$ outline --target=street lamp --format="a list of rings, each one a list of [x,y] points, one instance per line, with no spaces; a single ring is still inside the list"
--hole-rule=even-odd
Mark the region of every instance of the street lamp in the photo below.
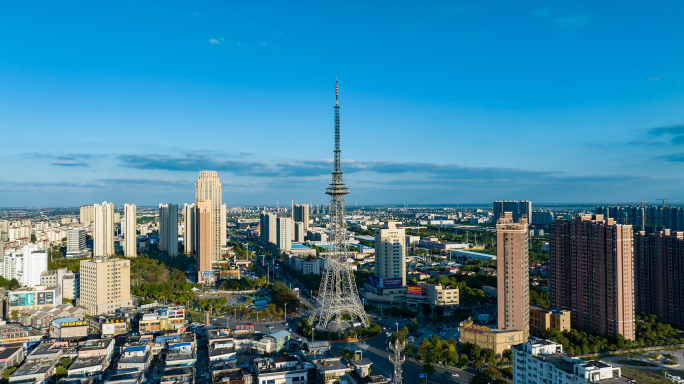
[[[395,323],[397,327],[397,335],[398,333],[398,322]]]
[[[287,311],[286,313],[287,307],[287,303],[284,304],[285,309],[284,316],[285,323],[287,323],[286,317]]]

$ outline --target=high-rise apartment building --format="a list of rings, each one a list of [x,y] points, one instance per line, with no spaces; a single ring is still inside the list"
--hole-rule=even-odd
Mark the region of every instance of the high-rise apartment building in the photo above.
[[[277,242],[276,244],[279,252],[289,251],[291,248],[291,242],[293,234],[293,224],[291,218],[283,217],[277,217]]]
[[[300,222],[304,224],[304,231],[308,230],[309,226],[309,204],[295,204],[294,209],[293,216],[294,222]]]
[[[260,214],[260,237],[262,241],[266,246],[267,243],[276,244],[277,242],[277,215],[264,212]]]
[[[21,252],[13,252],[9,255],[5,255],[2,261],[2,275],[6,280],[17,279],[19,283],[30,288],[41,284],[41,274],[48,269],[48,259],[47,250],[41,248],[34,244],[23,245]]]
[[[187,255],[196,255],[196,243],[195,245],[197,234],[197,213],[196,204],[185,204],[183,209],[184,227],[184,236],[183,240],[184,252]]]
[[[635,340],[634,278],[632,226],[616,224],[615,220],[610,218],[604,219],[603,215],[578,214],[574,220],[556,219],[550,226],[550,268],[549,272],[550,302],[552,309],[571,311],[572,328],[581,331],[592,331],[603,337],[614,337],[621,333],[626,339]]]
[[[137,257],[137,212],[135,204],[125,204],[124,209],[124,222],[122,223],[124,239],[124,245],[123,247],[124,255],[128,257]]]
[[[300,222],[295,222],[294,227],[294,242],[299,243],[301,243],[305,241],[304,239],[306,234],[306,230],[304,228],[304,223]]]
[[[92,259],[80,261],[80,305],[86,308],[87,313],[92,316],[109,313],[113,313],[119,308],[132,306],[130,291],[130,262],[124,259],[96,257]]]
[[[605,218],[613,218],[617,224],[628,224],[645,231],[647,233],[652,233],[667,229],[671,231],[684,231],[684,207],[673,207],[653,205],[652,206],[632,205],[622,206],[596,206],[594,213],[604,215]]]
[[[84,206],[80,206],[80,223],[84,224],[87,223],[93,223],[94,221],[95,210],[94,209],[94,205],[82,205]]]
[[[221,253],[221,249],[226,243],[225,206],[222,206],[222,191],[221,184],[216,171],[200,171],[200,174],[195,185],[195,195],[196,203],[207,201],[211,202],[211,211],[210,246],[211,261],[216,261],[220,259]]]
[[[227,208],[226,204],[222,204],[220,208],[220,247],[222,248],[226,247],[227,243]],[[219,259],[222,254],[219,251]]]
[[[196,212],[197,218],[196,233],[197,237],[195,243],[196,247],[197,259],[198,283],[205,284],[214,282],[214,272],[212,268],[213,232],[213,204],[210,199],[205,201],[201,201],[196,204]]]
[[[74,254],[80,254],[80,252],[86,249],[86,232],[85,228],[71,228],[67,230],[67,254],[73,253]]]
[[[115,254],[114,247],[114,204],[105,202],[101,204],[94,204],[94,226],[93,231],[94,245],[93,256],[110,256]]]
[[[634,235],[635,311],[641,311],[655,315],[659,321],[678,327],[684,326],[684,232],[672,232],[668,229],[657,233],[638,232]]]
[[[159,204],[159,232],[160,238],[158,247],[160,251],[167,253],[168,256],[175,257],[178,255],[178,205],[174,204]]]
[[[406,254],[405,241],[405,228],[397,228],[397,222],[393,221],[386,221],[383,227],[375,229],[375,275],[380,278],[386,279],[401,278],[402,282],[401,287],[406,286],[406,267],[405,258]]]
[[[511,212],[513,223],[518,222],[520,218],[524,215],[527,219],[528,224],[532,217],[532,203],[529,201],[494,201],[493,206],[493,216],[494,222],[497,222],[499,218],[504,217],[504,212]]]
[[[526,339],[529,334],[529,319],[530,315],[529,300],[529,237],[527,217],[524,213],[516,222],[511,212],[504,212],[496,223],[497,243],[497,293],[498,315],[498,329],[505,330],[523,330]]]

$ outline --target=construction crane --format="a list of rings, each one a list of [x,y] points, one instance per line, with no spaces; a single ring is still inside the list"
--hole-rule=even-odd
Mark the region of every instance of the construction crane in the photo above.
[[[662,215],[662,220],[663,228],[665,228],[666,222],[666,217],[665,213],[666,203],[667,200],[679,200],[684,199],[684,198],[664,198],[660,199],[656,199],[663,202],[662,209],[663,210]]]

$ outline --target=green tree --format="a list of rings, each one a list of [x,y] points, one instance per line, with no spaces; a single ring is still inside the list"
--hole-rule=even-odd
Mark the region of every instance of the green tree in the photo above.
[[[12,374],[13,373],[17,370],[17,367],[12,367],[8,369],[6,369],[3,373],[4,380],[5,379],[9,379],[9,378]]]
[[[436,371],[435,367],[432,364],[428,363],[423,366],[423,371],[426,375],[426,383],[428,383],[429,376],[434,374]]]
[[[11,318],[16,322],[18,318],[19,314],[19,311],[17,310],[13,310],[11,313]]]

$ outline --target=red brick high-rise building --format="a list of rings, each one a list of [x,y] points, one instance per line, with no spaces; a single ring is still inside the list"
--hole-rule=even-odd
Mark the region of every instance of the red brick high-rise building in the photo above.
[[[637,312],[641,311],[655,315],[659,321],[678,327],[684,325],[684,232],[672,232],[668,229],[655,233],[647,234],[643,231],[634,234],[635,286],[635,306]]]
[[[549,280],[551,309],[570,310],[572,327],[580,331],[593,331],[604,337],[613,337],[621,333],[626,339],[635,340],[634,275],[632,225],[617,225],[613,219],[604,219],[603,215],[578,214],[573,220],[557,218],[550,226],[550,267]]]

